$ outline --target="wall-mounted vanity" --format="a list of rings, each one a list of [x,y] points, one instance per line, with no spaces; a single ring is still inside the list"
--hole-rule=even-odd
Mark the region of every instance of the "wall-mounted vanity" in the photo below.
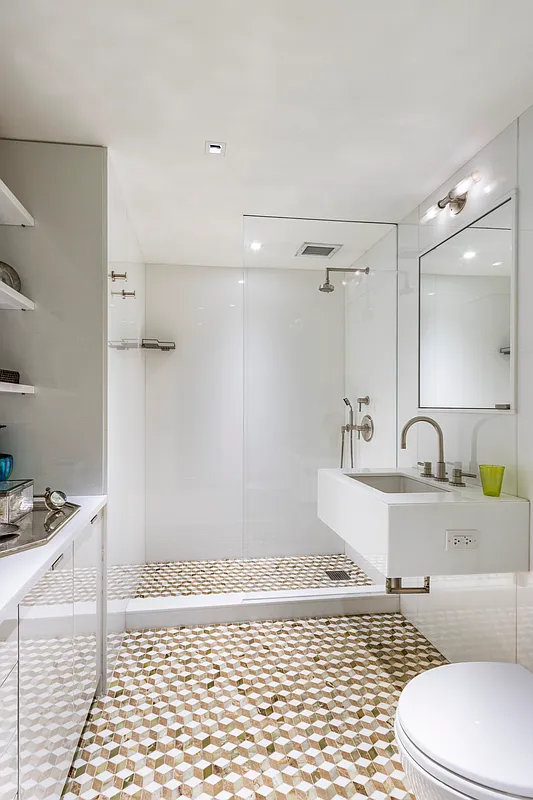
[[[337,469],[319,470],[318,489],[318,516],[362,557],[360,566],[376,579],[376,575],[392,579],[416,576],[478,574],[527,571],[529,562],[529,501],[503,493],[499,498],[486,497],[480,487],[472,485],[459,488],[420,477],[416,470],[392,469],[357,472]]]

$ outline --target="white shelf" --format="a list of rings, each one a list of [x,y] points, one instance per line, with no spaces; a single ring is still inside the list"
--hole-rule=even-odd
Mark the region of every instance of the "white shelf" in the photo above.
[[[0,180],[0,224],[5,225],[34,226],[34,219],[28,211],[16,197],[2,180]]]
[[[30,394],[35,394],[35,387],[31,385],[17,384],[6,382],[0,382],[0,393],[7,393]]]
[[[0,281],[0,309],[11,310],[34,310],[35,306],[32,301],[6,284]]]

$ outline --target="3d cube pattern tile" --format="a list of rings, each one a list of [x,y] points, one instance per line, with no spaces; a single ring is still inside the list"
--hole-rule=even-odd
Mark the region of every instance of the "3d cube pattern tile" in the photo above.
[[[127,565],[111,566],[108,571],[108,598],[112,600],[134,598],[149,598],[243,592],[274,591],[373,585],[372,581],[348,558],[342,554],[251,559],[150,563],[143,565]],[[71,590],[71,576],[67,570],[48,573],[34,590],[25,599],[25,604],[32,605],[66,602]],[[96,571],[90,568],[76,568],[77,601],[95,601]],[[333,581],[328,577],[327,571],[348,571],[348,580]]]
[[[362,798],[402,800],[409,797],[393,737],[393,715],[398,696],[409,678],[446,661],[415,628],[399,614],[260,622],[127,633],[108,694],[93,705],[65,790],[65,800],[107,798],[171,799],[180,797],[252,800],[284,800]]]

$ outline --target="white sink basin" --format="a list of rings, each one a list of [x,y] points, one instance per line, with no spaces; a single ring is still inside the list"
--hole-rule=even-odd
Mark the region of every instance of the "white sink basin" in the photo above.
[[[457,488],[419,477],[415,470],[373,470],[357,472],[335,469],[319,470],[318,489],[318,516],[356,551],[360,558],[359,565],[375,579],[443,575],[461,575],[528,571],[529,567],[529,501],[509,495],[498,498],[485,497],[479,485]]]
[[[432,493],[446,491],[442,486],[434,485],[430,485],[426,482],[411,477],[403,474],[397,474],[363,475],[358,474],[346,476],[352,479],[372,487],[382,492],[389,494],[409,494]]]

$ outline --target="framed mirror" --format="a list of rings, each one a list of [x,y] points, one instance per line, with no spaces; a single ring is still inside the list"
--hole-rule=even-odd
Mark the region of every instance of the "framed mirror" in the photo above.
[[[515,294],[514,197],[510,197],[496,208],[424,254],[419,259],[419,409],[469,409],[509,411],[514,408],[514,356]]]

